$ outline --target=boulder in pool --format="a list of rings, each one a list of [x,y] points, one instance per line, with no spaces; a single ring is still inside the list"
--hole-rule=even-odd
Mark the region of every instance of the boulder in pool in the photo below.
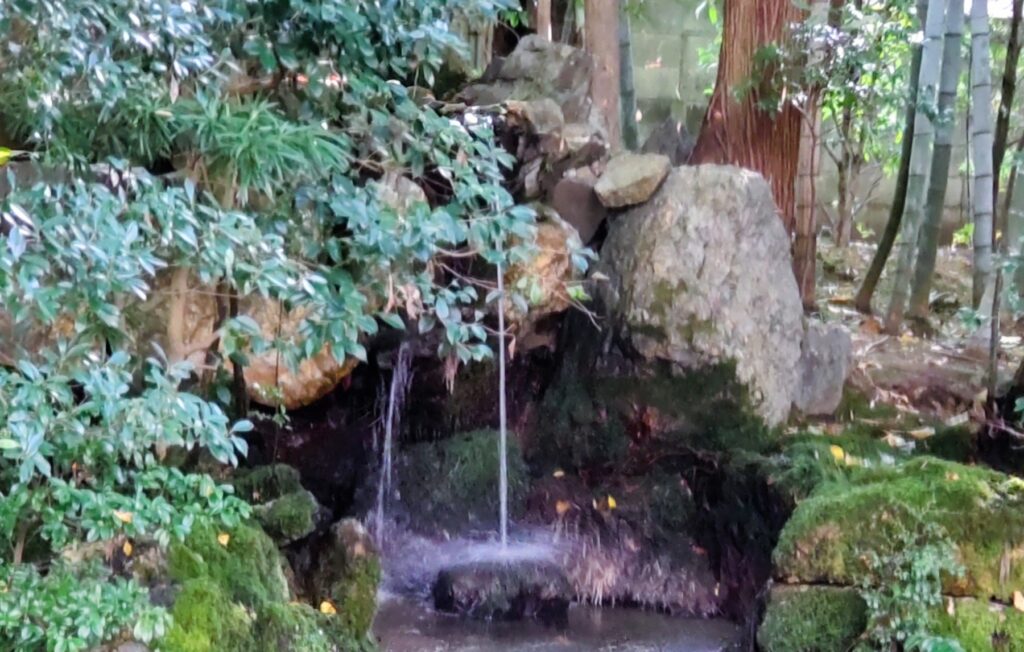
[[[446,568],[440,571],[433,587],[434,606],[440,611],[455,613],[478,619],[497,619],[514,620],[528,618],[557,621],[566,619],[571,595],[570,585],[562,568],[548,561],[516,561],[491,560],[470,562]]]

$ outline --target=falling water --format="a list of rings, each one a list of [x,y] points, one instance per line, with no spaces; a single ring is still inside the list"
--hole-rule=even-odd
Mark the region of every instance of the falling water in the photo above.
[[[498,344],[499,358],[499,483],[500,539],[503,548],[507,547],[508,507],[507,445],[506,392],[505,365],[505,305],[503,273],[500,262],[497,267],[498,308],[499,340]]]
[[[379,544],[383,537],[383,533],[386,505],[388,498],[391,494],[393,462],[393,444],[395,430],[399,427],[404,405],[409,389],[411,377],[411,349],[406,341],[400,345],[393,368],[390,386],[385,405],[383,446],[381,452],[380,474],[378,485],[375,524],[375,533]]]

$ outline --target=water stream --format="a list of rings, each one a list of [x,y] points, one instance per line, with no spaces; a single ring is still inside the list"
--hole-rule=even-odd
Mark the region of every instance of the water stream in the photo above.
[[[507,430],[505,360],[506,355],[505,306],[503,270],[500,262],[497,266],[498,313],[499,330],[498,335],[499,381],[499,498],[500,540],[502,547],[506,547],[508,542],[508,489]]]
[[[383,438],[374,525],[373,530],[379,544],[383,537],[387,504],[392,492],[393,452],[395,432],[400,426],[405,400],[408,394],[411,378],[411,348],[407,342],[403,342],[400,346],[394,363],[389,390],[385,402],[385,414],[383,423],[384,433]]]

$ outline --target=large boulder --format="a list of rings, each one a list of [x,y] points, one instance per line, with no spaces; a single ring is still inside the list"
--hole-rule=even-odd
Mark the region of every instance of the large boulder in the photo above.
[[[799,389],[799,367],[804,329],[802,304],[791,266],[790,241],[779,218],[769,186],[759,174],[729,166],[699,166],[673,169],[655,196],[646,204],[621,215],[612,225],[601,256],[601,270],[609,279],[604,298],[618,336],[641,358],[664,363],[677,375],[723,365],[734,365],[736,378],[747,387],[750,408],[770,426],[784,422]]]

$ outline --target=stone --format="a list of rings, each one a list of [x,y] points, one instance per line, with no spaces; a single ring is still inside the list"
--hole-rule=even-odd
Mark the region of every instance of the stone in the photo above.
[[[696,144],[696,140],[690,135],[684,124],[669,116],[660,124],[654,128],[641,148],[641,152],[645,154],[660,154],[668,156],[673,166],[677,167],[687,163]]]
[[[665,179],[671,168],[671,163],[668,157],[658,154],[643,154],[623,153],[611,159],[595,186],[595,190],[602,204],[608,208],[622,208],[644,203],[649,200]]]
[[[528,101],[550,98],[560,107],[565,122],[588,124],[593,131],[602,135],[608,133],[603,116],[591,101],[590,88],[594,64],[590,55],[583,50],[569,45],[546,40],[535,35],[530,35],[521,39],[513,52],[490,73],[488,81],[483,80],[464,89],[458,97],[470,105],[482,106],[500,104],[511,100]]]
[[[813,651],[823,652],[852,649],[867,626],[867,607],[857,590],[852,588],[821,586],[798,586],[774,585],[771,590],[764,619],[758,630],[757,637],[760,648],[767,652],[804,652]]]
[[[363,640],[369,631],[376,611],[376,598],[381,576],[379,553],[368,531],[359,521],[348,517],[332,526],[324,548],[320,554],[318,568],[314,577],[315,598],[318,605],[327,600],[336,609],[341,628],[354,640]]]
[[[507,317],[523,331],[527,331],[537,322],[551,315],[565,312],[572,305],[568,290],[569,286],[579,281],[579,274],[572,260],[573,253],[583,249],[583,244],[575,228],[548,207],[539,204],[536,237],[537,255],[525,262],[514,263],[506,272],[505,281],[507,287],[527,290],[527,284],[534,287],[528,294],[530,303],[528,312],[524,313],[511,302],[505,304]]]
[[[759,174],[734,167],[713,165],[675,168],[650,202],[625,213],[612,223],[598,268],[609,280],[597,286],[617,335],[639,358],[664,365],[676,376],[723,366],[733,366],[736,380],[746,388],[748,407],[770,427],[786,421],[800,384],[799,364],[803,337],[803,310],[791,265],[790,242],[778,215],[769,186]]]
[[[853,362],[853,347],[850,333],[844,326],[837,324],[827,324],[812,319],[807,325],[800,361],[800,389],[793,404],[800,413],[810,416],[830,416],[834,414],[842,402],[844,386]]]
[[[315,531],[320,507],[313,495],[305,490],[287,494],[255,507],[254,514],[261,525],[279,546],[285,546],[300,540]]]
[[[571,596],[570,586],[563,570],[551,562],[530,560],[522,561],[493,560],[461,564],[440,571],[432,589],[435,606],[438,610],[480,619],[495,619],[516,620],[526,618],[539,618],[547,620],[565,620]]]
[[[577,231],[580,241],[584,244],[590,243],[607,217],[607,210],[600,201],[594,189],[594,182],[585,178],[567,177],[559,181],[551,191],[549,201],[552,207],[558,214],[563,219]]]

